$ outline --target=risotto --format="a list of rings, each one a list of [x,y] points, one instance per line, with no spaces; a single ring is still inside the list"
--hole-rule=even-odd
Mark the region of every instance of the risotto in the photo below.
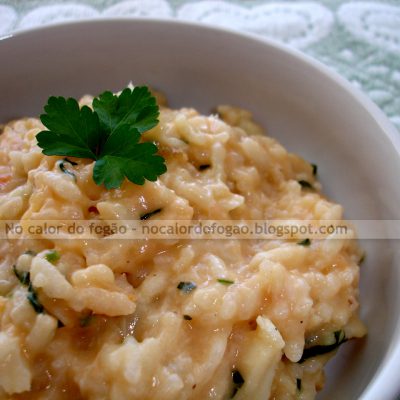
[[[43,235],[39,236],[0,240],[0,399],[182,400],[229,399],[241,400],[294,399],[312,400],[324,384],[324,366],[344,340],[365,336],[365,329],[358,316],[358,294],[359,266],[362,254],[354,239],[326,239],[297,241],[285,238],[270,240],[210,240],[188,239],[160,240],[116,240],[109,236],[95,240],[70,237],[65,241]],[[168,169],[157,181],[140,186],[126,180],[119,189],[107,190],[92,180],[93,161],[73,157],[65,168],[60,168],[61,157],[43,155],[36,141],[36,134],[44,128],[38,119],[30,118],[13,121],[4,126],[0,138],[0,220],[72,220],[135,220],[145,223],[148,218],[160,220],[222,220],[226,221],[278,219],[342,220],[342,207],[322,197],[313,166],[296,155],[289,153],[275,140],[266,136],[247,111],[220,105],[217,115],[205,116],[190,108],[171,110],[160,96],[160,124],[143,134],[144,141],[155,141]],[[85,96],[80,103],[90,105],[93,98]]]

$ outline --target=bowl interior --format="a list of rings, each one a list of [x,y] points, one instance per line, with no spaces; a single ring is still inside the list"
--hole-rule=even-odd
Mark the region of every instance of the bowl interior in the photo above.
[[[400,187],[397,183],[396,171],[400,171],[400,157],[393,140],[394,131],[375,107],[356,93],[351,94],[348,85],[319,66],[296,53],[286,51],[277,45],[216,29],[166,21],[126,21],[99,21],[53,27],[21,34],[0,41],[0,123],[16,117],[38,115],[50,95],[72,95],[78,97],[86,93],[97,94],[105,89],[118,90],[131,81],[137,84],[148,84],[166,93],[173,107],[193,106],[208,114],[217,104],[227,103],[250,109],[269,133],[289,149],[318,164],[320,178],[327,196],[344,205],[348,219],[400,219]],[[362,243],[367,252],[366,263],[362,266],[361,289],[362,315],[368,326],[369,336],[360,343],[346,345],[329,365],[327,385],[318,399],[393,399],[399,387],[395,380],[389,380],[389,368],[400,367],[399,356],[396,361],[394,352],[398,352],[400,294],[396,287],[400,282],[399,251],[394,240],[367,240]]]

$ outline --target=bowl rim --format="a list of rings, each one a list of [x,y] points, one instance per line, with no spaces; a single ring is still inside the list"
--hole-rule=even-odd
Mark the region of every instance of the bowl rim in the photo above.
[[[91,25],[146,24],[162,24],[167,27],[177,27],[181,26],[193,29],[229,34],[230,36],[254,42],[286,54],[294,58],[302,64],[312,68],[322,74],[324,78],[330,81],[342,90],[354,102],[358,103],[374,120],[380,129],[376,134],[386,136],[400,158],[400,133],[380,108],[360,89],[356,87],[332,68],[302,51],[285,44],[277,40],[248,32],[239,31],[232,28],[218,26],[208,23],[182,20],[172,17],[164,18],[130,17],[105,17],[83,18],[78,20],[53,23],[42,26],[26,28],[0,35],[0,49],[3,42],[12,40],[15,38],[22,39],[33,34],[50,34],[53,30],[69,28],[77,28]],[[395,332],[399,334],[399,338],[388,350],[391,354],[386,354],[385,358],[377,369],[372,379],[364,389],[359,400],[391,400],[400,399],[400,383],[398,379],[398,372],[400,368],[400,318],[395,328]]]
[[[83,18],[78,20],[50,23],[43,26],[39,26],[24,28],[13,31],[0,35],[0,47],[2,42],[38,33],[44,33],[55,29],[91,25],[123,23],[148,24],[162,24],[172,26],[182,26],[190,27],[201,30],[205,30],[223,33],[227,33],[238,38],[245,38],[273,48],[277,50],[290,55],[305,64],[307,64],[322,73],[324,77],[334,82],[343,89],[355,100],[365,108],[389,139],[392,144],[400,155],[400,133],[381,109],[360,89],[352,84],[344,77],[337,72],[331,67],[312,56],[296,48],[292,47],[273,38],[269,38],[249,32],[238,31],[232,28],[218,26],[208,23],[185,20],[181,20],[174,17],[157,18],[143,17],[101,17]]]

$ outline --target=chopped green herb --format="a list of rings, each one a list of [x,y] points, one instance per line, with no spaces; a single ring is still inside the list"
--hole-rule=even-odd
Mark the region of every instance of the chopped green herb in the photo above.
[[[243,377],[240,372],[236,369],[235,369],[233,370],[232,371],[232,379],[234,387],[233,386],[233,391],[231,397],[232,398],[235,396],[238,391],[243,385],[245,381]]]
[[[60,320],[58,320],[57,323],[57,328],[61,328],[65,326],[64,323]]]
[[[187,282],[181,282],[177,285],[177,289],[181,290],[185,293],[189,293],[195,289],[197,287],[195,283],[185,281]]]
[[[335,350],[342,344],[347,341],[347,339],[343,330],[338,331],[334,332],[335,343],[328,345],[318,345],[314,346],[304,349],[303,354],[301,358],[298,362],[300,364],[310,358],[329,353]]]
[[[31,283],[29,283],[28,289],[28,293],[27,298],[31,305],[37,313],[43,313],[44,309],[43,305],[40,303],[38,297],[37,293],[33,287]]]
[[[96,184],[103,185],[108,189],[119,188],[125,178],[138,185],[143,185],[146,179],[150,181],[156,181],[158,176],[164,173],[166,169],[164,158],[156,154],[157,146],[151,142],[139,143],[141,134],[157,125],[158,121],[159,110],[155,98],[146,86],[132,89],[126,88],[117,96],[107,90],[93,100],[93,110],[86,106],[80,108],[78,102],[74,98],[50,97],[44,109],[45,113],[40,117],[42,122],[48,130],[39,132],[36,137],[44,155],[68,156],[86,158],[94,160],[93,178]]]
[[[226,279],[220,278],[222,279],[217,279],[218,282],[224,285],[230,285],[234,284],[234,281]]]
[[[302,380],[298,378],[296,380],[296,387],[299,392],[301,392],[302,388]]]
[[[335,341],[340,345],[341,344],[347,340],[345,336],[345,332],[343,330],[339,330],[334,332]]]
[[[192,320],[192,317],[189,315],[185,315],[182,317],[186,320]]]
[[[75,182],[76,182],[76,175],[72,172],[67,169],[65,165],[65,164],[76,165],[78,164],[66,158],[62,159],[64,160],[60,160],[57,162],[58,166],[63,173],[68,175],[72,177]]]
[[[317,165],[312,163],[311,165],[312,167],[312,171],[314,176],[316,176],[318,172],[318,167]]]
[[[65,157],[63,161],[68,163],[72,165],[73,166],[77,166],[78,164],[78,163],[71,160],[67,158],[66,159]]]
[[[51,250],[45,255],[45,259],[51,263],[54,264],[60,259],[60,253],[55,250]]]
[[[38,314],[42,313],[44,310],[43,306],[40,304],[37,293],[36,292],[32,285],[30,277],[30,273],[26,271],[18,271],[16,266],[14,264],[13,269],[15,275],[21,283],[22,285],[27,286],[28,286],[28,294],[26,297],[33,308]]]
[[[146,220],[152,217],[152,216],[157,214],[161,212],[163,210],[160,208],[157,209],[151,212],[147,213],[144,214],[140,216],[140,220]]]
[[[212,166],[209,164],[204,164],[202,165],[201,165],[197,168],[201,171],[211,168],[210,167]]]
[[[30,272],[24,271],[18,271],[15,265],[13,267],[13,271],[15,275],[18,279],[21,284],[26,286],[30,284]]]
[[[307,181],[303,180],[299,180],[298,182],[304,190],[305,189],[314,189],[314,187]]]
[[[235,368],[232,372],[232,379],[234,384],[240,387],[242,387],[242,386],[244,383],[245,382],[240,372],[236,369]]]
[[[79,319],[79,323],[80,327],[87,327],[90,323],[93,318],[94,317],[92,312],[89,312],[89,313],[85,315]]]
[[[299,245],[306,246],[310,246],[311,242],[312,241],[308,238],[307,238],[303,240],[302,240],[297,243]]]

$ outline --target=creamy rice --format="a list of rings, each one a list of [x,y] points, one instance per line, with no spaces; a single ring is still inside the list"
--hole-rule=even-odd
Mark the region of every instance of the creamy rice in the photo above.
[[[324,383],[323,366],[335,352],[301,360],[305,346],[333,344],[335,332],[342,332],[347,339],[364,336],[366,330],[358,317],[358,296],[359,264],[362,254],[355,240],[313,240],[309,246],[301,246],[294,240],[109,240],[52,240],[44,236],[40,239],[0,241],[0,399],[184,400],[229,399],[313,399]],[[56,162],[62,158],[44,156],[36,144],[35,136],[43,127],[38,119],[23,119],[6,124],[0,139],[0,220],[107,219],[138,219],[145,213],[161,210],[154,218],[162,220],[200,220],[283,219],[342,220],[342,207],[322,197],[311,164],[290,153],[272,138],[265,136],[248,112],[223,105],[218,110],[219,116],[203,116],[191,108],[173,110],[162,106],[159,125],[144,134],[144,140],[156,141],[169,169],[158,181],[139,186],[125,180],[120,189],[108,191],[92,181],[93,163],[88,160],[72,159],[79,164],[73,167],[76,180],[61,171]],[[31,284],[44,310],[39,314],[27,299],[29,288],[18,281],[12,266],[21,274],[29,271]],[[197,288],[187,293],[177,288],[180,282],[193,282]],[[48,261],[49,250],[54,250],[61,256],[56,262]],[[304,180],[318,190],[306,190],[298,183]],[[222,285],[217,279],[225,279],[235,283]],[[81,103],[90,104],[92,99],[86,96]]]

